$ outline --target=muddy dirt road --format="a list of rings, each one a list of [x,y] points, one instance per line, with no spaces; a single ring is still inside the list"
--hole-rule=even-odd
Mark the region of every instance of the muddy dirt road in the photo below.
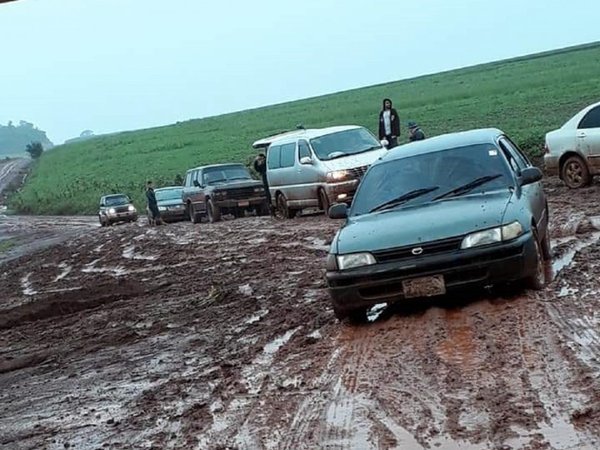
[[[185,223],[150,229],[142,223],[101,229],[86,220],[66,219],[63,226],[70,234],[67,241],[0,266],[0,448],[5,449],[502,449],[600,449],[600,286],[598,185],[573,193],[552,179],[546,184],[551,199],[554,280],[544,292],[472,293],[374,310],[369,324],[358,326],[337,323],[328,304],[322,268],[327,246],[338,224],[316,215],[279,223],[268,218],[251,218],[197,226]],[[45,219],[24,219],[20,226],[34,226]]]

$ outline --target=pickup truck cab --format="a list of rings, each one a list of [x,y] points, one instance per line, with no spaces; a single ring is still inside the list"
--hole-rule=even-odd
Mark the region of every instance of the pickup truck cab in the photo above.
[[[231,214],[237,217],[243,217],[247,211],[255,211],[257,215],[269,215],[269,209],[265,191],[262,182],[254,179],[248,169],[243,164],[220,164],[197,167],[187,171],[183,189],[182,197],[188,216],[193,223],[199,223],[204,216],[212,223],[220,221],[223,214]]]

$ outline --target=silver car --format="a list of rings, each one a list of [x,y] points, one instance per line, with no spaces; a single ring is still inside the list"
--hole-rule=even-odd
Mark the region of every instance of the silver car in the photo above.
[[[288,218],[294,217],[297,212],[305,208],[319,208],[327,212],[331,204],[342,202],[350,204],[362,176],[370,165],[388,151],[367,128],[356,126],[339,126],[321,129],[303,129],[260,140],[253,144],[254,148],[267,148],[267,178],[273,202],[280,214]]]

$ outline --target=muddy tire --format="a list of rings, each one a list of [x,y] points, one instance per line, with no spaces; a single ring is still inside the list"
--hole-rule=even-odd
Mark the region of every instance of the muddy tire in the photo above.
[[[221,219],[221,209],[213,203],[212,199],[209,199],[207,205],[207,210],[208,218],[210,223],[215,223],[220,221]]]
[[[189,218],[189,219],[192,223],[196,224],[200,223],[201,219],[201,216],[195,212],[195,209],[192,203],[189,203],[187,209],[187,214]]]
[[[327,194],[324,189],[319,189],[319,205],[326,215],[327,215],[329,210],[330,204],[329,198],[328,198]]]
[[[545,263],[542,251],[542,244],[540,244],[537,234],[537,232],[534,232],[534,240],[536,256],[536,266],[534,274],[528,277],[524,280],[527,288],[534,290],[542,290],[546,285],[546,276]]]
[[[587,165],[581,157],[577,156],[571,156],[563,163],[561,170],[561,178],[568,187],[572,189],[576,189],[584,187],[590,184],[591,178]]]
[[[552,257],[552,252],[549,234],[549,230],[547,229],[544,237],[540,245],[541,245],[541,251],[545,262],[550,261],[551,261]]]
[[[99,216],[99,222],[101,227],[105,227],[106,225],[107,224],[103,221],[101,216]]]
[[[279,194],[277,198],[277,215],[282,218],[287,219],[291,219],[295,217],[297,212],[294,210],[288,207],[287,202],[283,194]]]

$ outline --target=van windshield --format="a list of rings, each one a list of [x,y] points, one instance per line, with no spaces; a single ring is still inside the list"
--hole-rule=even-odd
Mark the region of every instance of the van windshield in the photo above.
[[[329,160],[344,156],[351,155],[382,148],[380,143],[369,131],[364,128],[355,128],[326,135],[311,139],[310,142],[317,156],[321,160]]]

